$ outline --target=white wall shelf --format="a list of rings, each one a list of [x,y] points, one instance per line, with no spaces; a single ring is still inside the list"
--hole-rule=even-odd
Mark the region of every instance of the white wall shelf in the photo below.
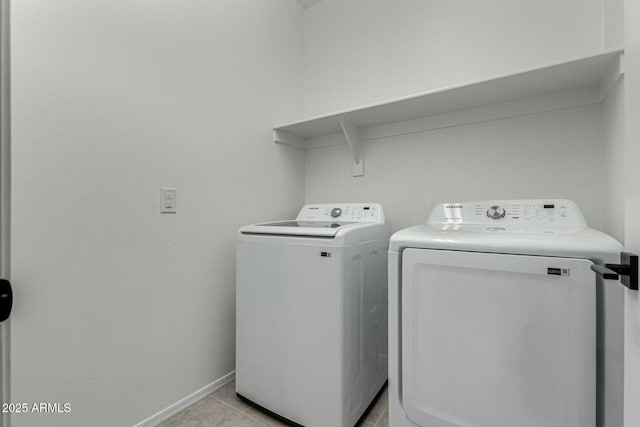
[[[353,176],[364,175],[364,159],[362,148],[362,141],[461,125],[514,116],[573,107],[601,102],[612,85],[623,73],[623,49],[612,49],[600,53],[477,81],[442,88],[390,101],[311,118],[274,127],[274,142],[307,149],[347,143],[353,156]]]

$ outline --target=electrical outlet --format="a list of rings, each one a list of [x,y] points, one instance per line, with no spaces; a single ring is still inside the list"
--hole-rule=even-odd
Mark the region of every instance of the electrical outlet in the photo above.
[[[160,209],[160,213],[177,213],[177,190],[174,188],[160,188],[160,203],[161,201]]]

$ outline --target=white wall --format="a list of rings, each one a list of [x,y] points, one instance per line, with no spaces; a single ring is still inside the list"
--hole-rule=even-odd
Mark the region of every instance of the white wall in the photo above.
[[[520,198],[571,197],[582,208],[589,221],[598,228],[604,225],[604,212],[599,197],[604,193],[604,172],[601,166],[604,150],[599,138],[601,108],[597,105],[548,113],[544,113],[371,141],[364,144],[365,176],[353,179],[347,146],[341,145],[307,151],[306,164],[307,202],[338,201],[380,201],[395,230],[424,222],[434,204],[439,202],[506,198]]]
[[[326,113],[339,109],[392,98],[431,89],[596,52],[604,46],[604,4],[602,0],[527,1],[497,0],[486,2],[443,2],[364,0],[326,0],[305,11],[305,87],[307,115]],[[382,202],[395,228],[423,222],[432,204],[438,201],[487,198],[562,197],[574,199],[584,211],[591,226],[605,228],[604,211],[600,203],[604,195],[604,172],[599,158],[604,152],[599,126],[601,115],[600,107],[588,107],[554,113],[515,118],[412,135],[365,142],[365,177],[351,178],[346,146],[313,149],[306,152],[306,198],[308,202],[373,199]]]
[[[72,412],[66,415],[14,415],[14,426],[126,426],[138,422],[234,370],[234,241],[236,228],[249,222],[293,216],[304,199],[303,154],[271,143],[271,125],[302,114],[302,9],[293,1],[229,0],[151,1],[22,0],[13,2],[13,272],[15,307],[12,317],[12,402],[71,402]],[[178,188],[178,214],[159,215],[159,189],[162,185]]]
[[[626,216],[625,201],[627,189],[627,170],[626,159],[627,153],[625,118],[626,86],[624,77],[610,91],[603,105],[602,128],[602,139],[606,153],[602,165],[606,171],[605,196],[603,200],[607,207],[605,211],[606,230],[624,244],[626,240]],[[628,366],[625,360],[625,326],[624,301],[625,289],[617,282],[609,281],[605,285],[606,307],[614,307],[606,321],[605,326],[609,334],[609,345],[613,345],[617,348],[608,354],[612,369],[611,376],[607,374],[605,387],[611,398],[605,403],[604,421],[606,427],[614,427],[618,426],[635,427],[638,422],[624,422],[626,405],[625,401],[631,396],[619,397],[618,393],[624,393],[625,382],[630,379]],[[610,47],[624,46],[624,21],[623,0],[605,0],[604,20],[605,18],[604,36],[605,46]],[[633,403],[638,397],[631,397]],[[623,366],[619,365],[619,360]]]
[[[604,0],[604,29],[604,43],[605,47],[623,47],[625,42],[624,29],[624,6],[625,0]]]
[[[505,73],[595,52],[603,46],[604,7],[603,0],[487,0],[483,1],[363,0],[325,0],[304,12],[306,113],[310,116],[407,95],[449,85]]]
[[[640,3],[636,0],[625,0],[625,67],[626,71],[625,80],[625,124],[626,128],[625,149],[625,245],[627,250],[640,254],[640,183],[640,112],[640,25]],[[626,291],[625,354],[625,427],[635,427],[640,425],[640,406],[638,402],[640,398],[640,292]]]
[[[602,228],[621,242],[625,240],[625,158],[625,112],[624,108],[625,96],[625,82],[622,78],[612,89],[602,105],[602,116],[601,139],[604,144],[604,154],[603,161],[599,167],[605,172],[605,196],[603,200],[608,208],[605,211],[605,224]]]

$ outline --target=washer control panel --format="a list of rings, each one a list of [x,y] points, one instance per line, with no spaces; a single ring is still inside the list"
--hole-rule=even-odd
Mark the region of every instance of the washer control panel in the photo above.
[[[352,222],[384,222],[384,216],[382,206],[378,203],[334,203],[332,204],[312,204],[304,206],[296,218],[297,221],[314,221],[337,222],[347,223]]]
[[[574,202],[564,199],[526,199],[524,200],[497,200],[445,203],[437,205],[433,210],[429,219],[429,223],[440,224],[461,224],[496,225],[500,224],[518,226],[586,226],[586,222],[581,212]]]

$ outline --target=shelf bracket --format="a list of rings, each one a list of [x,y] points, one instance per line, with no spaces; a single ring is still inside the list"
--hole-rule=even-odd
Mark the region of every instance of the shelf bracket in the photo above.
[[[599,91],[600,101],[604,100],[607,96],[611,90],[624,74],[624,51],[613,60],[607,69],[602,76],[599,86]]]
[[[304,139],[294,134],[285,131],[279,130],[273,130],[273,138],[274,142],[294,147],[303,149],[305,148]]]
[[[340,124],[353,157],[352,176],[364,176],[364,160],[362,152],[360,129],[351,123],[350,122],[339,120]]]

